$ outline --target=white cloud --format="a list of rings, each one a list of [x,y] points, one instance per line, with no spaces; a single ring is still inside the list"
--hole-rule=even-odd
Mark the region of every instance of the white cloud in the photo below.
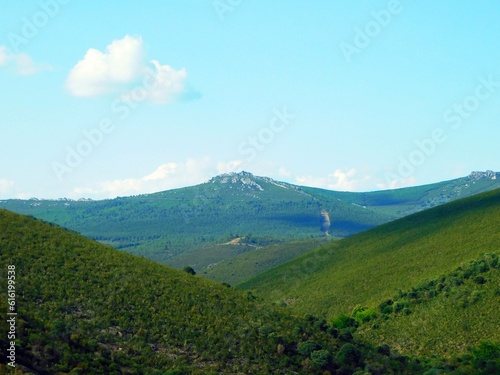
[[[324,177],[302,176],[298,176],[295,178],[297,183],[301,185],[323,188],[332,190],[349,191],[364,191],[365,187],[370,185],[371,176],[365,175],[360,176],[355,169],[351,168],[346,170],[338,169]]]
[[[11,70],[15,73],[21,75],[32,75],[42,71],[51,70],[50,66],[46,64],[42,64],[34,62],[32,58],[28,55],[24,53],[20,53],[16,54],[11,52],[8,48],[4,46],[0,46],[0,66]]]
[[[69,91],[76,96],[94,96],[110,92],[119,85],[133,81],[137,78],[141,71],[143,64],[143,54],[142,39],[132,37],[127,35],[123,39],[113,41],[106,49],[105,53],[92,48],[87,51],[83,59],[76,64],[71,71],[67,79],[66,84]]]
[[[172,102],[176,97],[185,92],[185,80],[188,72],[184,69],[176,70],[168,65],[163,65],[157,60],[146,61],[142,38],[127,35],[122,39],[113,41],[103,52],[92,48],[88,50],[83,59],[76,64],[70,72],[66,82],[67,89],[73,96],[91,97],[119,91],[125,92],[124,96],[131,96],[134,90],[139,89],[146,93],[144,98],[156,104],[164,104]]]
[[[161,65],[156,59],[151,61],[155,69],[154,82],[154,88],[147,91],[150,101],[157,104],[166,104],[172,102],[177,96],[185,91],[184,81],[187,76],[187,71],[183,69],[177,71],[168,65]]]
[[[175,163],[170,163],[164,164],[160,166],[152,173],[148,175],[143,178],[144,181],[161,180],[166,178],[166,177],[170,175],[175,174],[178,165]]]
[[[180,163],[171,162],[163,164],[150,173],[142,177],[136,178],[117,179],[109,181],[105,181],[95,184],[91,187],[76,187],[73,192],[75,198],[81,197],[112,198],[118,196],[125,196],[152,193],[180,187],[190,186],[205,182],[217,174],[222,173],[219,172],[221,165],[230,165],[232,162],[225,163],[221,162],[217,163],[212,161],[208,157],[196,159],[190,158]]]
[[[0,193],[5,194],[11,192],[13,185],[14,187],[14,182],[11,180],[4,179],[0,179]]]

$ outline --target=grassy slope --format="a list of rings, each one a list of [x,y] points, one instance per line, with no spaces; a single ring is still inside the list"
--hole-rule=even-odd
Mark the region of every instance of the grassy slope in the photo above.
[[[220,243],[190,250],[187,251],[169,260],[168,265],[177,268],[181,268],[186,265],[190,266],[198,273],[200,273],[211,267],[219,262],[223,259],[231,259],[247,252],[249,252],[255,249],[257,245],[251,245],[243,243],[237,244]]]
[[[349,313],[358,304],[371,306],[386,298],[390,298],[398,289],[408,289],[428,278],[432,278],[484,253],[497,251],[500,235],[497,228],[500,221],[500,189],[437,207],[390,223],[323,247],[264,273],[240,285],[241,289],[251,290],[271,301],[285,303],[296,312],[317,314],[330,317],[343,313]]]
[[[226,282],[231,285],[235,285],[244,281],[260,273],[277,266],[302,254],[312,250],[330,241],[330,239],[324,238],[315,238],[312,239],[282,243],[256,248],[249,251],[230,258],[219,258],[223,260],[204,268],[200,269],[200,273],[205,277],[222,282]]]
[[[230,288],[123,253],[62,229],[37,220],[0,210],[0,289],[7,290],[7,265],[16,265],[17,321],[17,363],[41,373],[146,374],[211,374],[234,373],[274,374],[287,373],[314,374],[343,367],[348,374],[369,364],[385,368],[390,374],[395,369],[420,369],[419,365],[398,357],[383,355],[352,341],[352,337],[336,338],[326,332],[327,326],[319,320],[295,318]],[[5,352],[7,348],[7,323],[3,318],[0,322],[0,351]],[[343,351],[361,350],[364,359],[351,361],[341,351],[347,345]],[[0,298],[0,311],[7,311],[6,298]],[[7,361],[2,355],[0,363]],[[0,373],[6,369],[0,365]],[[165,371],[175,368],[180,371]]]
[[[402,353],[424,355],[450,356],[464,353],[482,341],[500,343],[500,332],[498,312],[498,304],[500,296],[500,270],[499,253],[487,254],[472,262],[467,262],[453,271],[404,292],[399,292],[391,299],[379,305],[377,317],[361,325],[357,331],[358,336],[375,343],[385,343]]]

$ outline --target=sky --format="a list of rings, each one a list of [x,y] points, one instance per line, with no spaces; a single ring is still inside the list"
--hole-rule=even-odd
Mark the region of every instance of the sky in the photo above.
[[[245,171],[291,183],[347,191],[369,191],[426,184],[468,175],[471,171],[500,170],[499,148],[500,130],[500,2],[493,0],[473,1],[392,0],[388,1],[292,0],[285,1],[241,0],[98,1],[94,0],[5,0],[0,5],[0,198],[85,198],[100,199],[142,194],[204,183],[217,174]]]

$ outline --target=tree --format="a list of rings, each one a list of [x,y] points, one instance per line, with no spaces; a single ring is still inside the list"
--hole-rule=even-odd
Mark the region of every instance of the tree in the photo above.
[[[192,275],[196,275],[196,273],[193,268],[187,265],[183,268],[183,271],[187,273]]]

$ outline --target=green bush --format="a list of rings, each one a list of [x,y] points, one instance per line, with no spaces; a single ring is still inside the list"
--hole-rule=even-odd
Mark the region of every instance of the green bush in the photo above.
[[[478,284],[484,284],[486,283],[486,279],[482,276],[479,275],[474,278],[474,282]]]
[[[375,309],[371,308],[367,308],[360,306],[356,306],[353,311],[352,315],[353,319],[359,323],[362,323],[367,322],[373,319],[377,316]]]
[[[347,343],[342,346],[337,354],[336,358],[338,362],[342,365],[357,365],[361,361],[362,355],[361,351],[352,344]]]
[[[341,314],[343,315],[339,315],[332,319],[332,320],[330,324],[335,328],[339,329],[343,329],[349,327],[354,326],[355,321],[351,317]]]
[[[196,275],[196,273],[193,268],[187,265],[183,268],[183,271],[187,273],[192,275]]]
[[[387,305],[389,306],[386,306],[381,310],[382,314],[390,314],[392,313],[394,309],[393,306]]]
[[[320,368],[326,366],[330,360],[331,357],[329,352],[326,350],[316,350],[311,353],[310,358],[311,356],[311,360],[315,366],[320,367]]]
[[[298,344],[297,351],[300,354],[306,356],[310,356],[313,351],[321,349],[321,346],[317,343],[311,340],[307,340],[309,341],[302,342]]]
[[[391,299],[387,300],[386,300],[379,305],[379,311],[383,313],[385,308],[388,306],[392,306],[394,303],[395,302]]]
[[[486,361],[491,360],[500,359],[500,343],[494,343],[482,341],[478,347],[472,350],[472,352],[476,359],[481,359]]]

